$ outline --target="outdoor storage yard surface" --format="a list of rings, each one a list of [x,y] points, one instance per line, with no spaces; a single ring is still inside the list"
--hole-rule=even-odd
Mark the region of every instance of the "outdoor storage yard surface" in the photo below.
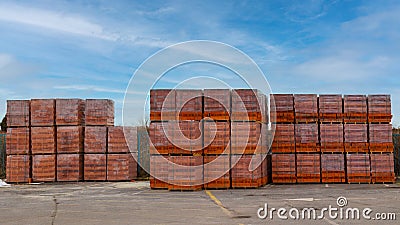
[[[355,185],[342,184],[284,185],[268,185],[259,189],[214,190],[194,192],[174,192],[162,190],[150,190],[148,182],[98,183],[80,183],[27,185],[14,185],[10,187],[0,188],[0,224],[286,224],[360,224],[364,223],[377,224],[397,224],[400,219],[400,184],[379,184],[369,185],[365,184]],[[262,220],[257,217],[257,210],[266,203],[271,207],[278,208],[282,207],[302,209],[306,207],[313,207],[317,210],[331,205],[337,208],[336,199],[340,196],[347,197],[349,207],[362,209],[369,207],[375,212],[395,212],[397,221],[336,220],[328,219],[314,221],[304,220],[296,221],[290,219],[286,221],[280,220],[275,213],[273,220],[268,219]]]

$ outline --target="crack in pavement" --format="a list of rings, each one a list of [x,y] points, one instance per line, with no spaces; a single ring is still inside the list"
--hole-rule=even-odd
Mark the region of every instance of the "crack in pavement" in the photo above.
[[[54,210],[51,216],[52,220],[51,224],[53,225],[55,224],[55,220],[57,215],[58,210],[58,206],[59,202],[58,204],[57,199],[55,195],[53,195],[54,209]]]

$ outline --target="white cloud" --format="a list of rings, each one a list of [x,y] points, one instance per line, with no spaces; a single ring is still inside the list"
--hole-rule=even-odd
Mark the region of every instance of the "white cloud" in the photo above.
[[[76,15],[69,15],[62,13],[39,9],[32,8],[28,7],[22,7],[17,5],[1,4],[0,7],[0,20],[25,24],[68,33],[78,35],[80,35],[114,41],[119,37],[117,35],[105,32],[103,27],[101,25],[91,22],[86,19]]]

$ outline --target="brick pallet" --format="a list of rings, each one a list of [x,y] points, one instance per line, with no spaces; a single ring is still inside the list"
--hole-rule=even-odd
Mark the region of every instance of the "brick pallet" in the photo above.
[[[224,121],[229,121],[230,119],[231,96],[230,90],[228,89],[204,89],[203,93],[204,97],[204,118],[209,118],[213,120]]]
[[[168,190],[201,190],[203,187],[203,156],[170,156],[169,158],[170,162],[168,170]]]
[[[198,121],[179,121],[175,122],[171,122],[171,126],[169,128],[173,135],[173,140],[175,147],[168,153],[172,154],[193,155],[199,155],[203,154],[202,138],[201,135],[202,134],[200,125],[202,124]]]
[[[6,115],[7,119],[7,127],[11,128],[12,127],[28,127],[30,124],[30,100],[7,100],[7,111]]]
[[[32,178],[33,182],[55,182],[56,180],[56,157],[55,153],[50,155],[33,155],[32,158]]]
[[[150,120],[153,121],[161,121],[176,120],[176,91],[174,90],[164,89],[159,89],[157,90],[150,90]]]
[[[40,154],[55,154],[56,152],[56,133],[55,127],[31,127],[31,152],[33,155]]]
[[[271,147],[271,152],[274,153],[295,153],[295,128],[294,130],[295,125],[293,124],[275,124],[275,133],[273,141]]]
[[[107,99],[87,99],[85,103],[85,124],[91,126],[113,126],[114,124],[114,101]]]
[[[168,137],[172,137],[173,135],[170,128],[168,127],[172,124],[171,123],[165,122],[151,122],[148,130],[150,141],[151,141],[149,150],[150,154],[159,154],[166,155],[170,153],[170,151],[172,152],[175,147],[168,138]]]
[[[57,181],[79,181],[83,180],[83,154],[57,154]]]
[[[343,124],[320,124],[320,136],[321,152],[324,153],[343,153],[344,151],[344,143],[343,141],[344,137],[343,133],[344,131]]]
[[[368,135],[368,129],[367,124],[345,124],[344,127],[344,137],[345,151],[348,153],[352,152],[367,153],[369,152]]]
[[[261,134],[261,124],[256,122],[231,122],[231,154],[250,154],[260,153],[262,152],[257,152],[258,148],[259,141]]]
[[[231,99],[232,103],[231,108],[231,121],[262,121],[262,116],[261,107],[259,101],[261,93],[257,90],[249,89],[234,89],[231,93]]]
[[[127,181],[131,180],[136,179],[137,169],[137,164],[132,154],[130,153],[127,153],[123,154],[108,154],[107,157],[107,180],[110,181]]]
[[[296,154],[296,169],[297,183],[320,183],[321,176],[320,173],[320,154]]]
[[[364,95],[345,95],[344,98],[344,122],[347,123],[367,123],[367,97]]]
[[[65,126],[61,127],[57,127],[57,153],[81,153],[83,152],[84,142],[84,128],[80,126]]]
[[[30,152],[30,128],[20,127],[16,128],[7,128],[6,143],[6,154],[9,155],[22,155],[29,154]]]
[[[87,126],[89,127],[85,127],[84,148],[84,152],[87,153],[101,153],[105,154],[107,151],[107,127],[101,126]]]
[[[385,152],[392,153],[394,149],[392,135],[392,125],[390,124],[369,124],[369,143],[370,151],[371,153],[378,152]]]
[[[200,121],[203,117],[202,108],[203,110],[203,103],[202,90],[176,90],[176,107],[175,109],[178,115],[177,115],[179,120],[195,120]]]
[[[274,104],[275,105],[275,109],[271,108],[271,122],[276,123],[294,123],[295,121],[294,108],[294,96],[291,94],[271,94],[270,97],[270,104],[272,108]]]
[[[84,157],[84,180],[87,181],[106,181],[107,177],[107,155],[105,154],[85,154]]]
[[[276,184],[296,183],[296,154],[272,154],[272,182]]]
[[[384,154],[370,154],[371,166],[371,179],[372,183],[395,183],[396,179],[393,166],[394,164],[394,158],[393,153],[386,153]]]
[[[169,165],[169,156],[165,155],[150,155],[150,187],[153,189],[168,189],[168,185]]]
[[[304,122],[309,123],[318,122],[318,99],[317,95],[313,94],[295,94],[294,97],[294,105],[295,117],[295,121],[300,123]]]
[[[216,121],[218,122],[209,122],[205,121],[203,124],[203,142],[204,148],[203,150],[205,155],[231,154],[230,153],[230,122],[220,121],[222,122]]]
[[[322,183],[342,183],[346,182],[346,175],[345,170],[346,172],[345,163],[345,158],[343,154],[321,154],[321,175]]]
[[[368,122],[371,123],[390,123],[392,118],[391,111],[391,102],[390,95],[369,95],[368,98]]]
[[[31,126],[54,126],[55,124],[55,100],[53,99],[33,99],[31,100],[30,117],[31,115],[30,122]]]
[[[81,126],[85,124],[85,101],[81,99],[56,99],[56,112],[55,117],[57,126],[63,126],[65,125],[70,126],[74,125],[77,126]]]
[[[212,155],[205,155],[204,158],[204,188],[207,189],[225,189],[230,188],[230,155],[218,155],[220,156]]]
[[[7,182],[14,183],[26,183],[30,181],[30,171],[31,165],[30,156],[26,155],[8,155],[7,157],[6,170],[6,174]]]
[[[343,104],[342,95],[319,95],[318,101],[319,109],[319,121],[322,122],[338,122],[342,123],[343,121]]]
[[[108,130],[108,153],[136,153],[137,145],[137,131],[136,127],[127,127],[117,126],[115,127],[109,127]],[[133,151],[130,151],[130,147],[131,149]]]
[[[371,181],[370,159],[369,154],[355,154],[347,153],[346,155],[347,179],[348,183],[370,183]]]
[[[296,124],[295,127],[295,137],[296,149],[296,153],[313,152],[320,152],[320,149],[318,137],[318,124],[314,123],[310,123],[312,124]]]
[[[261,154],[257,155],[231,155],[231,178],[232,188],[254,188],[262,186],[262,163],[263,159]]]

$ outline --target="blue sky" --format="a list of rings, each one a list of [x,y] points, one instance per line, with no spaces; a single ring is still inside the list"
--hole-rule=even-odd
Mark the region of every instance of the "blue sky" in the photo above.
[[[180,42],[199,39],[223,42],[238,48],[253,58],[265,74],[274,93],[321,93],[365,94],[388,93],[392,95],[394,126],[400,126],[400,3],[396,1],[259,1],[200,1],[190,4],[185,1],[51,1],[4,1],[0,2],[0,92],[0,114],[4,116],[6,99],[22,99],[55,97],[110,98],[116,101],[116,123],[121,124],[121,112],[124,92],[133,73],[145,59],[166,46]],[[190,69],[180,68],[169,73],[158,87],[172,87],[186,77],[182,74],[209,75],[217,72],[223,77],[230,77],[229,72],[197,65]]]

